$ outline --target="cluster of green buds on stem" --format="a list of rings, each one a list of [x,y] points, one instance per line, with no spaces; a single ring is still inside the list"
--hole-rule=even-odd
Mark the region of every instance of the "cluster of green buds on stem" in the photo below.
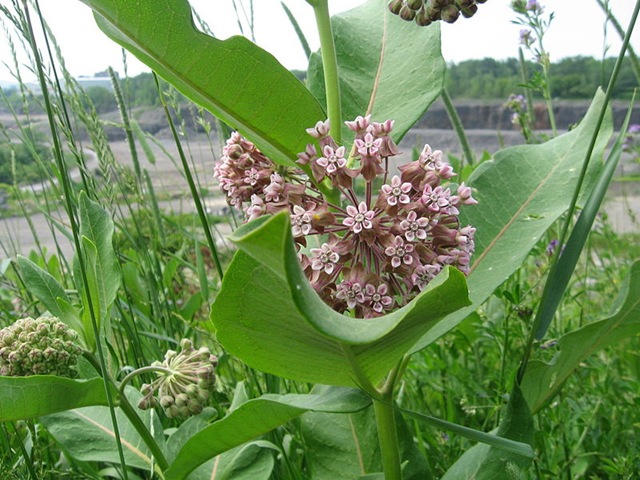
[[[474,227],[461,225],[458,216],[460,207],[477,203],[470,188],[461,182],[453,193],[449,180],[456,175],[441,151],[425,145],[417,160],[396,167],[397,171],[390,174],[389,159],[400,153],[391,136],[394,122],[390,120],[381,123],[373,122],[369,115],[345,123],[355,136],[350,150],[336,143],[329,133],[329,121],[319,122],[307,131],[315,140],[298,157],[297,163],[307,169],[312,177],[307,176],[302,168],[276,165],[252,143],[236,132],[228,139],[221,158],[214,166],[214,173],[229,204],[244,210],[247,220],[284,210],[289,211],[292,231],[301,265],[311,284],[323,301],[336,311],[360,318],[377,317],[408,303],[446,266],[457,268],[465,274],[469,272],[470,257],[474,249]],[[326,187],[334,188],[334,195],[325,196]]]
[[[0,330],[0,376],[7,376],[52,375],[72,377],[77,375],[76,367],[78,356],[83,350],[77,345],[78,333],[55,317],[40,317],[36,319],[30,318],[20,319],[13,324]]]
[[[160,405],[169,418],[184,418],[201,413],[215,387],[215,368],[217,364],[217,357],[211,354],[209,348],[203,347],[196,350],[190,339],[183,339],[180,343],[181,351],[167,350],[163,362],[157,361],[152,363],[148,370],[154,371],[158,377],[151,383],[142,385],[141,391],[144,396],[138,403],[138,407],[144,410]]]
[[[394,14],[406,21],[414,21],[420,26],[427,26],[434,22],[441,20],[450,23],[454,23],[461,15],[466,18],[473,16],[478,11],[478,4],[486,3],[486,0],[391,0],[388,5],[389,10]]]

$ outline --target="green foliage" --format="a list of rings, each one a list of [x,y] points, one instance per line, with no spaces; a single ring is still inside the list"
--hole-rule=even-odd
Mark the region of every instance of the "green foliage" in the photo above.
[[[225,417],[193,435],[181,448],[166,474],[167,480],[184,479],[194,469],[205,461],[261,435],[309,411],[344,413],[356,412],[365,408],[371,403],[367,396],[357,390],[342,388],[320,388],[310,394],[266,395],[243,403]]]
[[[33,183],[51,176],[49,148],[43,142],[31,142],[28,144],[11,142],[13,143],[0,143],[0,184],[14,185],[14,183],[21,184]]]
[[[401,309],[380,318],[374,323],[367,319],[350,318],[336,312],[322,302],[305,278],[298,263],[291,235],[288,213],[281,213],[271,217],[260,218],[236,231],[233,237],[242,251],[237,253],[228,269],[221,290],[212,306],[211,317],[219,341],[231,352],[253,367],[295,380],[326,384],[351,386],[362,379],[354,377],[353,368],[359,368],[370,383],[376,384],[398,363],[416,339],[445,315],[467,304],[464,276],[457,269],[447,269],[412,302]]]
[[[201,105],[248,137],[268,156],[278,163],[291,164],[297,153],[304,151],[306,140],[303,134],[304,128],[324,119],[325,115],[321,107],[302,84],[272,56],[243,37],[236,36],[222,41],[198,32],[193,25],[190,6],[186,1],[145,2],[135,6],[124,0],[109,2],[101,0],[86,0],[85,3],[95,11],[98,24],[109,37],[131,51],[190,99]],[[258,94],[262,102],[254,102]]]
[[[91,405],[106,405],[106,399],[104,385],[100,377],[89,380],[74,380],[66,378],[51,376],[8,377],[0,376],[0,390],[1,394],[0,411],[0,421],[6,421],[33,418]]]
[[[118,451],[114,439],[114,429],[108,406],[91,406],[71,410],[42,417],[40,420],[57,441],[74,459],[84,462],[98,462],[119,463]],[[153,456],[123,411],[117,410],[117,421],[123,445],[126,464],[135,467],[145,470],[151,470],[154,464]],[[137,412],[149,431],[156,432],[155,440],[164,446],[164,439],[162,433],[162,428],[157,417],[149,412]],[[140,397],[139,393],[132,389],[127,389],[127,396],[135,403]]]
[[[443,84],[445,64],[440,51],[440,33],[439,24],[427,29],[415,29],[414,25],[397,21],[388,15],[385,1],[371,0],[359,7],[333,17],[332,22],[336,46],[341,91],[343,120],[352,120],[369,112],[376,121],[395,120],[392,136],[398,142],[439,95]],[[311,56],[307,80],[310,91],[324,104],[326,100],[321,59],[318,52]],[[344,138],[353,137],[353,133],[343,124],[342,129]],[[369,48],[353,49],[356,44],[366,44]],[[395,55],[390,52],[402,52]]]
[[[370,402],[392,397],[398,431],[404,478],[526,478],[534,447],[537,475],[546,478],[632,478],[640,468],[637,436],[638,336],[640,268],[637,236],[622,237],[598,219],[577,264],[548,335],[559,340],[539,346],[524,376],[522,391],[510,388],[540,295],[548,262],[545,250],[566,210],[588,143],[595,130],[595,112],[604,108],[602,94],[597,92],[590,112],[575,130],[539,145],[505,149],[483,162],[469,178],[479,202],[462,221],[478,227],[476,258],[467,283],[472,306],[451,314],[468,303],[465,281],[457,270],[447,270],[414,303],[388,316],[367,321],[340,316],[321,303],[300,270],[285,213],[241,227],[232,237],[240,247],[222,281],[214,274],[211,254],[191,227],[193,215],[161,216],[151,182],[141,182],[142,172],[125,187],[108,175],[114,161],[100,129],[84,112],[72,112],[87,122],[106,182],[95,190],[89,175],[71,189],[69,203],[80,211],[78,233],[85,265],[43,251],[0,263],[0,305],[3,324],[18,316],[49,310],[89,337],[86,346],[93,349],[90,313],[98,320],[106,347],[105,379],[83,364],[84,381],[50,377],[0,378],[0,420],[14,422],[0,425],[0,477],[98,478],[119,475],[118,429],[129,478],[258,479],[384,479]],[[134,51],[190,98],[201,103],[284,163],[289,163],[308,140],[303,130],[326,116],[318,101],[268,54],[242,38],[221,42],[195,31],[186,2],[140,2],[88,0],[109,34]],[[345,117],[364,114],[370,102],[374,117],[396,118],[400,138],[441,90],[442,72],[438,29],[408,30],[408,23],[385,24],[382,0],[373,0],[334,21],[343,88]],[[137,412],[117,394],[115,410],[106,407],[105,382],[114,389],[127,372],[158,360],[183,337],[218,351],[217,387],[205,412],[181,424],[157,411]],[[458,99],[472,95],[506,98],[520,81],[516,63],[485,60],[449,66],[450,93]],[[555,97],[591,97],[610,64],[575,58],[549,82]],[[157,103],[158,97],[154,79],[148,74],[123,81],[123,100],[133,105]],[[591,190],[612,125],[602,127],[582,198]],[[53,210],[61,191],[54,189],[41,195],[50,226],[69,235],[69,229]],[[108,109],[105,92],[90,91],[84,98],[94,106],[69,98],[55,99],[76,109]],[[52,114],[71,150],[76,149],[71,126],[59,111]],[[315,56],[308,80],[314,94],[323,99],[319,62]],[[271,373],[299,380],[361,387],[371,394],[342,387],[315,387],[279,378]],[[624,97],[632,85],[624,69],[615,94]],[[134,122],[135,142],[148,154],[145,135]],[[377,48],[353,50],[362,37]],[[217,330],[212,333],[206,310],[214,296],[211,318]],[[128,386],[127,397],[135,403],[141,396]],[[429,56],[415,57],[416,49],[426,47]],[[149,381],[141,372],[131,383]],[[628,283],[619,284],[628,269]],[[225,58],[226,48],[238,49]]]
[[[491,58],[478,60],[468,60],[448,65],[445,85],[451,96],[457,99],[507,99],[509,95],[519,90],[522,80],[517,59],[496,60]],[[607,58],[603,61],[584,56],[565,58],[552,63],[549,67],[553,77],[550,84],[552,97],[568,100],[573,99],[589,99],[593,97],[598,86],[605,87],[615,62],[615,58]],[[630,61],[625,59],[619,80],[613,88],[613,98],[622,99],[630,99],[634,89],[638,86]],[[529,61],[526,65],[529,72],[533,74],[541,74],[541,67],[537,63]],[[537,93],[537,98],[543,98]]]
[[[472,305],[448,317],[429,331],[414,347],[413,352],[421,349],[458,324],[476,309],[511,275],[518,269],[535,244],[570,205],[570,199],[578,180],[580,166],[585,159],[587,150],[605,96],[601,91],[595,98],[587,114],[576,129],[540,145],[526,145],[507,148],[498,152],[492,160],[483,163],[467,181],[477,192],[478,205],[461,214],[461,223],[473,225],[478,229],[472,270],[468,278],[469,289]],[[592,183],[594,174],[600,169],[602,154],[608,142],[611,130],[611,118],[598,133],[598,139],[590,169]]]

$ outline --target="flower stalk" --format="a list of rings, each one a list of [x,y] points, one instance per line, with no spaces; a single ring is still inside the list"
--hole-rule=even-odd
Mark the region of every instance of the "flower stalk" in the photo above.
[[[328,5],[328,0],[308,0],[308,3],[313,7],[320,40],[327,106],[327,113],[331,126],[331,136],[335,139],[337,143],[341,143],[341,102],[337,58]]]

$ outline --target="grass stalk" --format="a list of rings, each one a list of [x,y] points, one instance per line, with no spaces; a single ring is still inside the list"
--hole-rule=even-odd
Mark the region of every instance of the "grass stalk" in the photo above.
[[[469,165],[473,165],[475,162],[475,158],[464,129],[463,125],[450,96],[446,88],[443,88],[441,94],[444,104],[446,110],[451,123],[455,131],[466,158]]]
[[[202,204],[201,197],[198,192],[176,129],[172,119],[158,80],[154,73],[157,89],[161,98],[161,102],[175,142],[181,162],[184,173],[188,183],[193,201],[196,207],[197,213],[204,231],[207,242],[211,252],[218,275],[222,279],[224,274],[215,241],[212,235],[211,230],[206,213]]]
[[[71,224],[75,247],[83,283],[86,293],[87,307],[89,311],[102,373],[107,401],[109,408],[118,450],[119,457],[125,480],[128,479],[122,444],[115,413],[115,405],[107,378],[107,368],[105,354],[102,347],[100,331],[98,326],[89,286],[85,263],[80,241],[79,230],[75,217],[76,213],[72,199],[73,195],[67,169],[65,164],[54,118],[54,114],[45,80],[44,71],[29,12],[29,8],[26,0],[22,0],[22,2],[29,39],[35,60],[50,129],[53,138],[55,158],[60,172],[67,212]],[[38,0],[36,0],[35,5],[40,22],[45,23],[39,8]]]
[[[603,107],[599,113],[581,170],[559,237],[558,243],[560,247],[555,250],[549,274],[547,278],[547,284],[550,284],[554,277],[558,274],[557,270],[558,262],[562,250],[561,246],[565,244],[576,207],[578,199],[598,136],[603,121],[612,96],[613,88],[619,75],[626,52],[640,9],[640,0],[636,0],[630,23],[606,89]],[[534,320],[529,337],[526,343],[522,362],[517,377],[518,384],[522,381],[531,353],[534,341],[540,340],[546,332],[546,328],[541,329],[542,319],[539,310]]]

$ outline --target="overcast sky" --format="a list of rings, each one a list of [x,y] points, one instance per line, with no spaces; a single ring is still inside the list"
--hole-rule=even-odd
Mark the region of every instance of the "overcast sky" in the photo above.
[[[122,73],[122,50],[103,35],[95,25],[90,10],[78,0],[40,0],[40,6],[57,39],[69,70],[73,76],[91,75],[110,66]],[[515,17],[509,6],[510,0],[488,0],[471,19],[460,18],[454,25],[443,24],[442,50],[446,61],[451,62],[489,57],[503,59],[517,56],[520,26],[510,23]],[[544,41],[553,61],[570,56],[585,55],[600,58],[605,51],[607,56],[616,56],[621,44],[618,34],[610,27],[605,29],[603,13],[595,0],[540,0],[546,13],[555,12],[555,18]],[[306,59],[294,31],[284,13],[279,0],[254,0],[256,42],[277,57],[288,69],[306,69]],[[191,0],[191,3],[219,39],[240,33],[231,0]],[[284,0],[302,26],[313,50],[319,47],[312,9],[304,0]],[[609,0],[614,14],[624,26],[628,23],[635,3],[631,0]],[[329,0],[331,13],[338,13],[362,4],[365,0]],[[6,39],[0,30],[0,60],[4,63],[12,63]],[[133,76],[148,69],[129,55],[128,60],[128,73]],[[635,30],[631,45],[640,52],[640,25]],[[0,80],[11,80],[11,73],[0,64]],[[239,3],[249,4],[248,0],[235,0]]]

